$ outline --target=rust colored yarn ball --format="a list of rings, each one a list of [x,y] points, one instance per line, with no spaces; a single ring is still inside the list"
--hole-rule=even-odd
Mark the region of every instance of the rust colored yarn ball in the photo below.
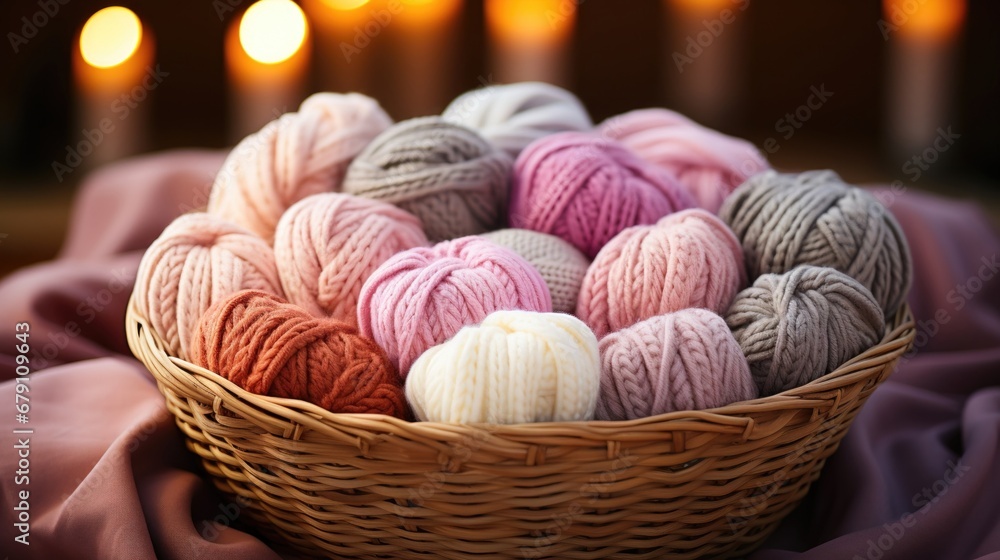
[[[243,290],[209,308],[200,320],[191,343],[192,361],[230,380],[246,390],[257,394],[304,400],[336,413],[375,413],[405,418],[407,409],[402,385],[386,355],[372,340],[360,335],[352,326],[334,319],[315,317],[274,295],[258,290]]]

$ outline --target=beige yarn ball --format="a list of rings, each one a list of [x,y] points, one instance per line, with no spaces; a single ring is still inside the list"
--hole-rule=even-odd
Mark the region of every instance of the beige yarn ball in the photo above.
[[[482,236],[517,253],[537,268],[548,287],[552,297],[553,311],[563,313],[574,314],[581,285],[590,263],[583,253],[563,239],[549,234],[523,229],[510,228],[484,234]]]
[[[419,420],[438,422],[510,424],[532,422],[590,420],[594,414],[599,391],[601,370],[597,338],[584,323],[571,315],[513,310],[492,312],[480,325],[465,327],[447,342],[430,348],[416,360],[406,380],[406,396]]]

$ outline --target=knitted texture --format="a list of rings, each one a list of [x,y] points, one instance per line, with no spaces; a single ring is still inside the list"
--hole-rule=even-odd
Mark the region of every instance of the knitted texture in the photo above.
[[[505,212],[508,180],[511,166],[511,159],[473,131],[444,121],[439,117],[424,117],[398,123],[376,138],[349,167],[343,188],[344,192],[393,203],[419,217],[429,239],[435,242],[494,230],[502,223]]]
[[[753,285],[739,294],[726,315],[726,320],[749,362],[751,371],[762,396],[768,396],[809,382],[834,370],[846,361],[877,343],[884,332],[883,312],[869,290],[848,275],[831,268],[803,265],[783,274],[765,274],[756,279]]]
[[[308,197],[292,206],[282,217],[276,230],[274,250],[283,289],[290,302],[299,305],[315,316],[329,316],[357,327],[357,303],[362,284],[380,264],[393,255],[406,249],[429,245],[419,222],[414,216],[390,204],[340,193],[323,193]]]
[[[695,198],[699,206],[715,213],[721,206],[724,199],[749,177],[770,168],[766,160],[753,144],[744,140],[726,135],[701,125],[678,113],[665,109],[643,109],[629,112],[609,119],[599,126],[599,130],[604,136],[618,140],[644,159],[670,172]]]
[[[901,228],[889,211],[870,194],[863,190],[846,184],[833,171],[814,171],[797,174],[781,174],[770,171],[754,177],[734,192],[721,209],[720,215],[741,240],[751,278],[768,273],[782,273],[802,264],[836,268],[859,281],[871,291],[887,315],[893,315],[905,298],[911,282],[912,266],[908,246]]]
[[[163,341],[168,354],[185,359],[189,356],[189,343],[199,318],[213,304],[242,289],[258,289],[281,295],[282,291],[272,249],[266,242],[239,226],[205,213],[194,213],[181,216],[169,225],[145,252],[139,266],[134,293],[136,308]]]
[[[672,212],[694,206],[694,200],[668,173],[643,161],[621,144],[584,133],[568,132],[543,137],[526,148],[516,162],[511,195],[510,225],[556,235],[578,248],[589,258],[593,258],[605,243],[625,228],[639,224],[649,224]]]
[[[395,255],[380,266],[363,285],[358,308],[358,322],[362,333],[374,339],[387,353],[393,364],[404,378],[418,356],[430,347],[444,342],[465,326],[478,323],[493,311],[507,309],[547,312],[552,310],[550,295],[544,281],[536,269],[513,251],[476,236],[471,236],[437,244],[430,248],[414,248]]]
[[[486,239],[511,249],[537,268],[551,293],[553,311],[563,313],[574,314],[581,284],[590,262],[584,255],[567,242],[555,236],[523,229],[505,229],[481,235]]]
[[[596,339],[587,326],[571,315],[522,311],[496,311],[484,319],[481,325],[463,327],[453,338],[428,350],[415,363],[406,381],[406,395],[418,419],[437,422],[509,424],[513,423],[590,420],[593,416],[600,384],[600,364]]]
[[[504,151],[513,159],[532,142],[546,135],[567,131],[586,131],[593,128],[593,124],[585,108],[576,96],[566,90],[549,84],[537,82],[523,82],[505,85],[492,86],[470,91],[456,98],[445,110],[442,115],[445,120],[476,130],[485,138]]]
[[[376,101],[361,94],[318,93],[306,98],[297,113],[288,113],[247,137],[236,146],[225,161],[214,182],[208,204],[208,211],[245,227],[270,241],[282,213],[294,203],[311,194],[338,190],[349,163],[374,137],[390,126],[392,121]]]
[[[602,368],[601,389],[595,416],[601,420],[629,420],[681,410],[697,410],[724,406],[731,403],[756,398],[757,389],[742,351],[722,317],[706,309],[687,309],[656,316],[606,336],[600,342]]]
[[[690,209],[665,217],[652,226],[637,226],[621,232],[599,253],[588,270],[581,288],[577,309],[578,316],[588,324],[600,338],[607,334],[653,316],[691,307],[700,307],[724,314],[738,291],[746,285],[743,257],[736,237],[719,219],[702,209]]]
[[[334,319],[312,317],[298,307],[268,293],[246,289],[214,304],[202,317],[191,342],[192,360],[197,364],[217,373],[252,393],[308,401],[332,412],[345,413],[378,413],[404,418],[406,411],[403,388],[383,351],[373,341],[357,334],[356,329]]]

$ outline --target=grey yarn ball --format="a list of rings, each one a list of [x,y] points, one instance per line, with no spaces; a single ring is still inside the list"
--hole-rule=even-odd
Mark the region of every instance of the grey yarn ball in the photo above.
[[[346,193],[386,201],[412,213],[420,219],[429,240],[435,242],[482,233],[498,228],[505,220],[507,191],[512,160],[504,153],[473,131],[461,126],[448,123],[439,117],[422,117],[397,123],[375,138],[357,157],[348,168],[342,189]]]
[[[898,223],[882,204],[866,191],[846,184],[833,171],[813,171],[797,174],[785,174],[769,171],[750,178],[727,198],[719,213],[741,241],[750,278],[769,273],[781,273],[803,264],[836,268],[856,279],[870,290],[887,315],[892,315],[903,302],[909,289],[912,275],[911,258],[905,237]]]
[[[771,395],[805,384],[834,370],[846,361],[874,345],[881,339],[885,326],[882,310],[869,290],[848,275],[831,268],[803,265],[783,274],[766,274],[757,278],[753,285],[738,294],[725,318],[749,363],[751,373],[762,397]]]
[[[586,256],[568,242],[556,236],[530,230],[512,228],[486,233],[482,237],[513,250],[537,269],[548,287],[552,298],[553,312],[574,314],[580,289],[590,263]]]

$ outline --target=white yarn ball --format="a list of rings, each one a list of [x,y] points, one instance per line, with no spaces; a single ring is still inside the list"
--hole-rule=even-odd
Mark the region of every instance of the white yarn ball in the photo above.
[[[504,310],[491,313],[480,325],[465,327],[445,343],[430,348],[415,361],[406,380],[406,396],[418,420],[455,423],[484,423],[509,424],[533,422],[589,420],[593,417],[600,385],[601,366],[596,336],[581,320],[567,314]]]
[[[464,93],[451,102],[441,115],[446,121],[473,129],[506,153],[513,159],[529,144],[541,137],[558,132],[592,130],[593,123],[584,106],[576,96],[567,90],[550,84],[538,82],[520,82],[506,85],[492,85]]]

